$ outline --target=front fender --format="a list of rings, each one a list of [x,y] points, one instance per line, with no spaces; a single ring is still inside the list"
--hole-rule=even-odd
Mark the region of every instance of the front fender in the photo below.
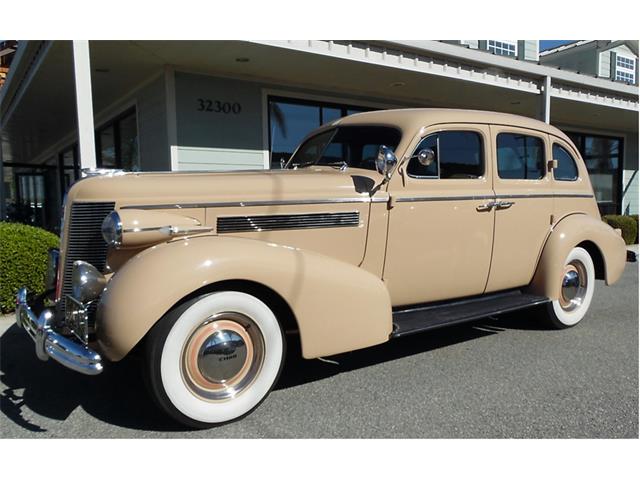
[[[566,258],[572,249],[583,242],[591,242],[596,246],[603,260],[604,278],[607,285],[615,283],[621,277],[626,261],[626,246],[621,236],[607,224],[599,219],[583,214],[575,214],[565,217],[556,224],[546,242],[532,281],[527,290],[531,293],[545,296],[553,300],[558,300]]]
[[[308,358],[330,355],[378,344],[388,340],[392,328],[391,305],[388,291],[380,279],[368,272],[355,266],[312,252],[255,240],[231,237],[202,236],[169,242],[151,247],[132,258],[113,276],[99,302],[96,327],[97,339],[102,352],[112,361],[120,360],[140,341],[156,322],[180,300],[202,287],[226,280],[247,280],[267,286],[280,295],[289,305],[295,316],[300,333],[303,357]]]

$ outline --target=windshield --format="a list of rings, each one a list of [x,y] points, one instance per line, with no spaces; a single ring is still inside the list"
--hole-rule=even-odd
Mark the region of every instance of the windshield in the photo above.
[[[380,145],[384,145],[395,151],[400,141],[402,133],[393,127],[373,126],[344,126],[329,130],[312,137],[302,144],[289,163],[290,167],[303,167],[313,165],[322,165],[341,166],[345,163],[347,167],[375,170],[375,162]]]

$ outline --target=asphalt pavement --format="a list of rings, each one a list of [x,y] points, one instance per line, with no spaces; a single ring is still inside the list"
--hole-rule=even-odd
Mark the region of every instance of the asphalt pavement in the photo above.
[[[278,386],[255,412],[240,421],[209,430],[189,431],[165,418],[156,408],[145,391],[138,364],[134,358],[111,366],[97,378],[71,372],[51,361],[40,363],[26,334],[7,319],[0,320],[0,388],[1,394],[0,437],[5,438],[301,438],[350,438],[373,437],[410,438],[638,438],[638,264],[627,264],[622,280],[609,288],[599,281],[589,314],[577,327],[559,331],[546,329],[535,309],[403,338],[383,345],[330,358],[339,364],[300,359],[293,345]]]

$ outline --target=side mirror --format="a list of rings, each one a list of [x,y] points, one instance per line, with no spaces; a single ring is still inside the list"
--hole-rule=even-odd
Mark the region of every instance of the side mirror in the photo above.
[[[384,181],[388,181],[390,178],[392,172],[397,163],[397,159],[392,149],[382,144],[379,148],[378,155],[376,159],[376,168],[379,173],[383,175],[385,179]]]
[[[435,160],[435,151],[430,148],[426,148],[421,150],[420,150],[416,156],[420,164],[424,166],[430,166]]]

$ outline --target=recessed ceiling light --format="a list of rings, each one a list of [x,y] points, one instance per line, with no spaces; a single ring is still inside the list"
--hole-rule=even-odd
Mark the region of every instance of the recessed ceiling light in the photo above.
[[[402,87],[406,85],[405,82],[394,82],[390,84],[390,87],[396,88],[398,87]]]
[[[246,57],[239,57],[234,60],[237,62],[242,63],[246,63],[250,61],[250,59]]]

